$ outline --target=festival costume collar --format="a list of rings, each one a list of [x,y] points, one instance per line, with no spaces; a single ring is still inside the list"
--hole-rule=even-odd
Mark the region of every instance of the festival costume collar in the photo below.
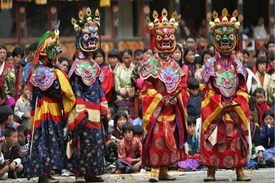
[[[69,73],[68,75],[69,79],[73,74],[74,73],[80,77],[85,85],[89,86],[93,84],[96,79],[99,75],[101,71],[100,67],[98,65],[95,61],[90,58],[86,59],[81,59],[75,60]]]
[[[205,65],[204,71],[203,69],[202,73],[202,79],[207,83],[210,79],[210,77],[213,77],[213,84],[220,92],[224,97],[229,98],[233,97],[235,94],[238,88],[239,84],[239,80],[238,75],[242,75],[245,79],[247,76],[247,72],[245,68],[239,60],[234,57],[236,56],[229,55],[229,60],[227,64],[224,64],[221,59],[220,55],[216,55],[216,56],[209,59],[209,63],[208,61]]]
[[[181,80],[181,78],[184,74],[182,70],[176,61],[170,57],[169,58],[166,62],[161,60],[159,57],[155,56],[153,57],[152,57],[147,61],[141,65],[140,70],[140,77],[145,80],[146,79],[150,77],[152,77],[156,79],[160,79],[165,85],[168,93],[172,93],[172,92],[176,91],[177,88]]]

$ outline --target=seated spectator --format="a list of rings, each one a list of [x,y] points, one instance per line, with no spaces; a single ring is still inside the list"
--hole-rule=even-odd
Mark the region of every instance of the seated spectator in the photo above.
[[[252,152],[251,157],[248,164],[245,168],[246,169],[258,169],[258,162],[263,162],[263,153],[261,153],[265,150],[263,146],[261,146],[261,143],[259,135],[259,128],[257,112],[251,100],[249,100],[249,108],[250,114],[249,118],[250,126],[250,130],[252,142]]]
[[[113,136],[112,135],[113,127],[109,126],[108,129],[108,139],[105,144],[107,149],[107,152],[105,154],[105,161],[106,173],[114,173],[116,169],[116,162],[118,158],[118,152],[117,154],[118,148],[118,143],[115,137]]]
[[[267,69],[267,73],[270,75],[271,75],[275,73],[275,53],[270,53],[267,55],[268,65],[270,67],[268,71]]]
[[[200,85],[199,86],[199,81],[195,78],[190,78],[188,82],[189,95],[190,97],[187,106],[187,112],[188,116],[193,118],[195,119],[200,118],[201,110],[201,101],[202,103],[201,93],[199,89]]]
[[[114,136],[118,143],[120,143],[120,142],[123,137],[122,128],[124,123],[128,121],[128,118],[124,111],[120,111],[120,110],[115,114],[114,121],[114,125],[112,133],[113,137]]]
[[[258,88],[254,91],[253,96],[254,98],[255,96],[255,101],[254,106],[258,113],[258,120],[259,124],[263,124],[263,116],[264,112],[270,109],[270,108],[267,103],[266,99],[265,90],[262,88]]]
[[[12,127],[17,128],[18,125],[19,127],[19,123],[15,122],[13,118],[13,113],[14,113],[12,109],[11,108],[11,107],[4,105],[5,106],[0,106],[0,144],[2,141],[3,143],[5,139],[4,134],[6,128],[8,127]]]
[[[269,148],[269,139],[267,135],[268,124],[270,123],[273,115],[271,110],[265,110],[265,111],[262,116],[262,120],[263,122],[259,127],[259,135],[261,142],[261,146],[257,146],[256,148],[256,152],[258,165],[260,168],[266,167],[266,162],[264,158],[264,154],[265,150]]]
[[[258,19],[258,23],[254,28],[254,38],[257,39],[268,39],[269,37],[269,35],[266,27],[265,26],[264,22],[264,18],[260,17]]]
[[[114,120],[115,111],[115,107],[114,106],[110,106],[109,104],[108,108],[108,112],[107,116],[108,120],[108,126],[112,127],[113,129],[114,125],[114,121],[113,118]]]
[[[138,138],[142,144],[143,140],[143,129],[141,125],[135,125],[134,128],[134,137]]]
[[[31,95],[28,87],[25,83],[23,86],[23,92],[19,98],[16,102],[14,109],[14,115],[18,116],[20,118],[21,122],[26,128],[30,128],[30,118],[31,106],[30,101]]]
[[[117,165],[117,169],[118,169],[116,173],[126,173],[139,172],[139,171],[141,167],[142,149],[142,145],[139,139],[135,137],[134,136],[134,126],[131,122],[127,122],[123,124],[122,132],[123,134],[123,138],[118,147],[118,159],[116,163]]]
[[[119,110],[121,111],[125,111],[124,112],[127,116],[127,121],[131,122],[134,120],[131,118],[131,114],[129,113],[131,113],[129,108],[126,106],[122,106],[122,108],[121,106]]]
[[[18,175],[18,177],[23,178],[27,177],[26,176],[26,171],[25,167],[27,167],[27,159],[29,148],[29,140],[30,136],[29,133],[29,129],[23,125],[22,124],[17,127],[18,141],[18,142],[20,146],[20,153],[19,151],[20,156],[22,159],[22,164],[24,168],[22,172]]]
[[[10,178],[17,179],[17,173],[20,173],[23,169],[22,161],[19,153],[20,151],[20,147],[18,143],[17,142],[17,132],[15,128],[11,127],[7,127],[4,134],[5,138],[5,141],[0,144],[5,161],[5,167],[4,165],[5,170],[7,170],[9,179]]]
[[[200,147],[199,149],[200,139],[199,134],[200,133],[196,132],[196,119],[192,117],[188,117],[187,136],[187,143],[185,147],[185,151],[187,151],[187,159],[183,161],[178,162],[178,165],[179,167],[184,169],[185,170],[196,170],[199,166],[199,157]]]
[[[269,147],[263,152],[263,156],[266,163],[267,167],[274,167],[275,163],[275,143],[274,139],[275,133],[275,125],[274,127],[275,121],[275,116],[274,111],[270,111],[272,110],[265,112],[268,114],[265,117],[264,121],[266,122],[268,127],[267,131],[268,145]]]

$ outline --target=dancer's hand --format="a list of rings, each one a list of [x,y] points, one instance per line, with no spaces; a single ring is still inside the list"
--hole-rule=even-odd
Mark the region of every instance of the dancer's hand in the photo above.
[[[176,105],[177,103],[177,98],[175,98],[177,97],[173,98],[170,102],[171,105]]]

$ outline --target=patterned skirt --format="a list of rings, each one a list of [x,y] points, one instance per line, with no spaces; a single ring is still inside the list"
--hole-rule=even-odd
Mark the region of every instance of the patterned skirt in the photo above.
[[[223,143],[217,143],[213,146],[211,143],[206,140],[209,135],[214,129],[216,125],[213,124],[209,126],[209,127],[206,131],[202,131],[201,135],[200,158],[200,164],[203,164],[207,166],[212,166],[220,168],[231,169],[233,169],[239,167],[243,167],[247,165],[248,161],[248,157],[243,148],[243,146],[239,135],[235,124],[232,120],[228,120],[225,124],[225,142]]]
[[[176,151],[174,152],[168,148],[165,141],[165,137],[163,123],[161,122],[157,122],[154,127],[153,131],[152,140],[152,145],[150,149],[147,149],[143,147],[142,161],[143,165],[153,167],[157,167],[173,165],[179,161],[184,160],[185,158],[184,148],[182,149],[181,150],[178,146]],[[172,128],[174,133],[168,135],[174,136],[175,140],[177,139],[177,136],[175,132],[175,126],[174,122],[169,123]],[[177,141],[176,144],[178,144]]]
[[[97,129],[85,128],[79,137],[80,139],[80,153],[79,157],[75,152],[69,160],[67,160],[67,169],[73,172],[75,172],[83,175],[87,174],[98,175],[104,174],[104,146],[105,148],[104,142],[104,138],[103,133],[101,129]]]
[[[50,172],[52,169],[61,170],[64,168],[65,152],[63,137],[63,132],[62,123],[57,123],[52,120],[50,115],[48,114],[44,116],[47,118],[42,121],[40,126],[33,129],[33,136],[31,137],[31,141],[29,154],[27,166],[27,179],[40,176],[47,172]]]

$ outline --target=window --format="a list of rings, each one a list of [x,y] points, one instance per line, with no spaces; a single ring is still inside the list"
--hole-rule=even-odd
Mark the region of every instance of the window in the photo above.
[[[15,22],[16,18],[15,8],[13,8],[9,10],[4,10],[0,11],[0,21],[2,25],[0,27],[0,38],[16,38],[16,20]]]
[[[35,5],[35,3],[26,3],[26,13],[27,31],[27,37],[40,37],[48,30],[48,21],[47,6],[45,5]]]

